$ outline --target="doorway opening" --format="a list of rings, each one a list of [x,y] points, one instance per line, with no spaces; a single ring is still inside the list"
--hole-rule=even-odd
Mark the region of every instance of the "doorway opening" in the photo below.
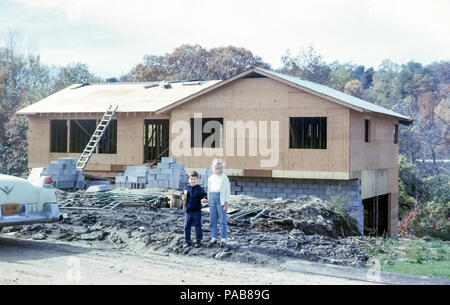
[[[388,200],[388,193],[383,195],[377,196],[369,198],[363,200],[364,212],[364,235],[375,236],[387,236],[389,233],[388,229],[389,225]]]
[[[153,162],[159,162],[161,159],[161,157],[167,157],[169,154],[169,120],[165,119],[160,119],[156,120],[145,120],[144,125],[144,163]]]

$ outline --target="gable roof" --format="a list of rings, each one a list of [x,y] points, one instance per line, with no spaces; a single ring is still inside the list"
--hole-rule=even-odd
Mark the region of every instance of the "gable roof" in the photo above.
[[[336,90],[329,87],[312,82],[303,80],[299,78],[268,70],[260,68],[253,67],[216,84],[201,92],[199,92],[158,110],[157,113],[162,113],[208,92],[210,92],[231,82],[249,75],[253,73],[256,73],[281,82],[288,85],[340,104],[361,112],[372,112],[384,115],[392,116],[400,119],[400,122],[404,124],[408,124],[414,121],[410,118],[394,111],[382,107]]]
[[[280,73],[260,68],[253,67],[225,80],[199,81],[192,82],[186,81],[180,81],[170,82],[172,88],[168,89],[158,86],[158,82],[120,83],[74,84],[16,112],[20,115],[30,115],[40,113],[104,113],[110,105],[119,105],[117,112],[155,112],[159,114],[166,112],[173,108],[192,100],[197,97],[217,89],[231,82],[255,73],[283,83],[287,85],[348,107],[360,112],[371,112],[398,118],[402,124],[410,124],[413,119],[393,111],[325,86]]]
[[[108,109],[109,105],[118,105],[118,112],[154,112],[179,100],[192,95],[219,82],[219,80],[211,81],[190,81],[170,82],[171,88],[167,89],[158,85],[159,82],[131,83],[107,83],[85,84],[74,84],[51,95],[37,102],[18,111],[17,114],[22,115],[30,115],[38,113],[103,113]]]

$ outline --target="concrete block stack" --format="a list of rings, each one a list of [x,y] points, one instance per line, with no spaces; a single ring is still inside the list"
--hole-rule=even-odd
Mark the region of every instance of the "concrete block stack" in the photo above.
[[[207,193],[208,187],[208,177],[213,174],[213,171],[210,169],[198,168],[194,170],[198,173],[199,177],[199,179],[198,184],[202,186],[205,190]]]
[[[176,164],[176,158],[170,157],[162,157],[161,162],[157,164],[157,168],[149,170],[147,188],[157,187],[164,188],[181,189],[185,186],[188,181],[185,169],[184,164]]]
[[[59,158],[58,161],[51,161],[48,167],[46,172],[42,172],[40,176],[49,176],[52,178],[54,187],[62,189],[69,189],[73,188],[80,189],[85,189],[86,185],[84,176],[82,171],[76,169],[77,159],[73,158]]]
[[[184,166],[184,164],[176,164],[176,158],[168,157],[162,157],[161,162],[157,164],[157,168],[150,168],[146,165],[140,166],[127,166],[125,173],[120,173],[116,176],[115,181],[117,187],[126,188],[137,189],[157,187],[164,188],[182,189],[188,181]]]
[[[120,173],[116,176],[115,180],[116,186],[121,188],[138,189],[144,189],[147,183],[147,178],[150,168],[145,165],[140,166],[127,166],[125,173]]]
[[[127,176],[124,175],[124,173],[118,173],[118,174],[115,178],[115,185],[120,188],[126,188]]]
[[[76,179],[75,188],[78,189],[86,189],[87,187],[87,186],[84,174],[83,175],[83,170],[77,170]]]

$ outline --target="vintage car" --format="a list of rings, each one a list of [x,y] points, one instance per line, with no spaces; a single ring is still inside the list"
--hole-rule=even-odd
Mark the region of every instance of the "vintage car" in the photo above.
[[[63,219],[58,206],[55,190],[52,185],[52,181],[50,177],[41,177],[34,181],[30,181],[20,178],[12,176],[0,174],[0,230],[6,226],[11,226],[27,224],[57,222]]]

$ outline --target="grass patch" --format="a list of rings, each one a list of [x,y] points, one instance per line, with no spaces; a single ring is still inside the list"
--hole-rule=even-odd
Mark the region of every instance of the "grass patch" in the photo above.
[[[405,239],[395,240],[378,238],[373,246],[368,246],[364,248],[368,255],[377,258],[380,262],[381,271],[385,271],[397,273],[443,278],[450,279],[450,243],[443,241],[428,241]],[[368,265],[365,267],[370,267],[373,265]]]
[[[441,278],[450,279],[450,261],[435,262],[424,264],[411,263],[406,261],[397,261],[390,265],[386,265],[381,267],[381,271],[384,271],[398,273],[407,274],[424,276]]]

